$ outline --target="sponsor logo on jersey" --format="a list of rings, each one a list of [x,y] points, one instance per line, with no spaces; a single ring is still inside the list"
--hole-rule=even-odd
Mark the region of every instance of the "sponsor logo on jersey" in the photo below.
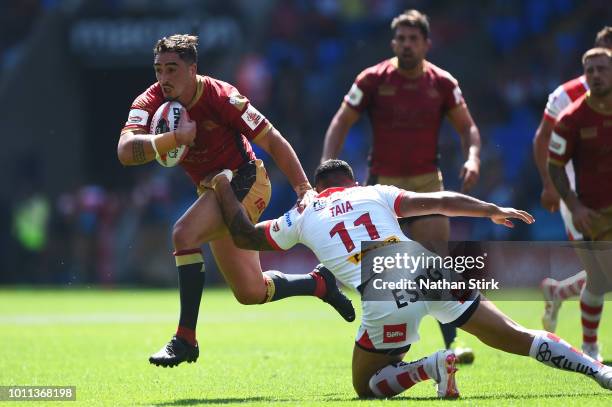
[[[363,98],[363,91],[354,83],[347,94],[345,99],[347,103],[354,106],[358,106],[361,102]]]
[[[556,154],[561,155],[565,154],[566,151],[567,141],[556,133],[557,132],[553,132],[551,138],[549,145],[549,151],[550,151]]]
[[[241,117],[244,122],[251,130],[255,130],[259,124],[263,121],[263,116],[256,108],[251,105],[249,105],[246,111],[243,113]]]
[[[145,126],[146,125],[148,120],[149,114],[147,111],[140,109],[133,109],[129,111],[128,121],[127,119],[126,125],[141,125]]]
[[[290,212],[286,212],[284,215],[284,216],[285,221],[290,228],[292,225],[291,217]]]
[[[406,324],[398,324],[396,325],[384,325],[383,330],[383,343],[394,343],[401,342],[405,341],[406,337]]]

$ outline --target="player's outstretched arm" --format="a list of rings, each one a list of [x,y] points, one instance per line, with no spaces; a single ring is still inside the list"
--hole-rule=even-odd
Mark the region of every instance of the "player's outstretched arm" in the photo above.
[[[333,118],[327,130],[325,137],[323,150],[320,162],[323,162],[329,159],[333,159],[338,158],[346,137],[350,129],[360,116],[358,112],[343,102],[341,106]]]
[[[534,223],[534,219],[529,213],[511,208],[503,208],[493,204],[459,193],[447,191],[428,193],[420,193],[404,191],[401,198],[400,205],[400,212],[401,216],[418,216],[436,214],[440,214],[448,216],[489,217],[494,223],[504,225],[508,227],[513,227],[513,222],[509,219],[518,219],[528,224]]]
[[[261,251],[266,250],[274,250],[266,238],[265,223],[260,223],[254,226],[249,219],[244,209],[235,196],[230,184],[231,176],[231,171],[225,170],[214,177],[210,182],[220,206],[224,220],[232,237],[233,242],[237,247],[245,249]]]
[[[273,158],[278,167],[285,175],[294,189],[299,199],[301,199],[307,191],[312,189],[299,160],[294,150],[288,141],[273,127],[268,133],[256,138],[253,142],[259,146]]]
[[[558,211],[559,207],[560,198],[550,177],[548,169],[548,149],[554,125],[551,121],[543,118],[539,126],[536,131],[533,141],[533,149],[534,159],[542,182],[543,188],[541,195],[541,205],[546,209],[552,212]]]

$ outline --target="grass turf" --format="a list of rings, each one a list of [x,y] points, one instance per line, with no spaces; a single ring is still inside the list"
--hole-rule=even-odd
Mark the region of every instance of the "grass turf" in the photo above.
[[[229,291],[207,289],[203,297],[199,327],[200,358],[196,364],[183,364],[171,370],[148,365],[147,358],[168,340],[174,331],[178,312],[178,295],[176,291],[124,290],[105,291],[89,290],[33,290],[4,288],[0,293],[0,385],[76,385],[77,402],[37,402],[36,405],[188,406],[195,405],[311,405],[315,406],[364,405],[451,405],[610,405],[612,394],[582,376],[548,368],[530,359],[501,353],[488,348],[466,333],[459,335],[475,350],[476,360],[474,366],[460,367],[457,378],[462,397],[456,401],[437,401],[432,383],[426,382],[391,400],[356,400],[351,384],[351,355],[357,323],[347,324],[327,305],[313,298],[295,298],[263,306],[242,306],[235,301]],[[497,302],[499,307],[517,321],[529,327],[539,328],[543,302]],[[406,358],[414,360],[443,347],[438,325],[427,317],[421,326],[421,341],[413,346]],[[565,304],[560,313],[561,319],[558,334],[579,347],[581,338],[578,303],[573,301]],[[612,321],[604,315],[599,335],[606,358],[612,360]]]

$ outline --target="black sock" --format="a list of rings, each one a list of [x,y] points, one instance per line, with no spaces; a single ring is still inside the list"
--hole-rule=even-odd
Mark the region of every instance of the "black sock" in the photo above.
[[[185,250],[174,252],[178,273],[180,301],[180,310],[179,327],[187,328],[194,331],[196,327],[200,303],[205,280],[204,265],[200,249],[195,249],[191,250]]]
[[[270,302],[293,296],[310,296],[315,295],[325,289],[320,285],[325,283],[322,277],[316,278],[313,273],[296,275],[294,274],[284,274],[275,270],[271,270],[263,273],[268,286],[268,290],[265,302]]]
[[[452,343],[455,339],[457,334],[457,328],[453,325],[449,324],[445,324],[439,323],[441,329],[445,344],[446,349],[449,349]]]

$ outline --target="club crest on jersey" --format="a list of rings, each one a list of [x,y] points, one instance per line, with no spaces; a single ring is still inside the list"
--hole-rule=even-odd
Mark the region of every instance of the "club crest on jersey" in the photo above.
[[[325,209],[327,205],[327,201],[321,200],[317,200],[313,202],[313,207],[314,211],[319,211]]]
[[[274,221],[272,225],[272,228],[273,232],[279,232],[280,230],[280,225],[279,227],[278,221]]]

